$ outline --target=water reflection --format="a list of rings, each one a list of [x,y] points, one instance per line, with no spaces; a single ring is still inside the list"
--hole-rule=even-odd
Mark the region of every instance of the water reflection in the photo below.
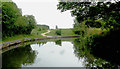
[[[43,41],[41,42],[40,42],[35,43],[39,45],[39,47],[42,46],[47,43],[47,41]]]
[[[61,50],[60,53],[62,56],[65,52],[65,50]]]
[[[55,43],[57,45],[62,46],[61,40],[56,40]]]
[[[4,53],[3,54],[3,67],[84,67],[83,62],[84,59],[79,60],[77,59],[79,58],[75,57],[74,52],[73,46],[74,46],[71,42],[67,41],[57,40],[53,40],[51,41],[47,41],[49,42],[44,41],[35,43],[36,44],[31,44],[26,46],[22,46],[15,49],[10,50]]]
[[[104,46],[104,44],[101,45],[103,46],[92,46],[92,48],[86,45],[85,47],[83,44],[84,43],[79,40],[81,39],[75,39],[74,42],[74,52],[75,54],[79,59],[84,58],[85,58],[84,63],[86,67],[90,67],[105,68],[118,68],[118,66],[120,62],[119,61],[119,56],[120,58],[119,54],[116,54],[117,49],[116,51],[112,50],[116,48],[116,45],[115,47],[111,46],[111,47],[108,45]]]
[[[30,65],[34,63],[34,59],[36,58],[36,52],[35,51],[31,49],[30,45],[28,45],[24,47],[20,47],[6,52],[2,54],[2,58],[3,64],[2,62],[2,67],[21,67],[23,65]]]
[[[74,39],[72,40],[66,41],[60,40],[48,41],[38,42],[34,44],[26,45],[28,46],[23,46],[13,49],[2,54],[3,63],[3,67],[97,67],[108,68],[106,67],[114,68],[120,65],[119,58],[119,51],[110,51],[116,48],[114,48],[114,47],[104,46],[89,47],[90,46],[85,45],[84,41],[82,41],[79,39]],[[109,55],[111,54],[113,54],[114,55]],[[108,48],[108,47],[109,47],[109,51]],[[105,54],[109,54],[107,55]],[[104,47],[104,50],[103,48]],[[106,51],[107,49],[107,52]]]
[[[79,61],[77,57],[74,56],[74,52],[73,45],[72,43],[67,41],[63,41],[61,42],[62,46],[58,46],[58,43],[57,45],[55,40],[54,42],[48,42],[42,46],[40,48],[38,44],[32,44],[31,47],[32,49],[38,52],[38,54],[35,60],[34,64],[25,66],[22,67],[85,67],[82,65],[82,61]]]
[[[94,38],[94,41],[92,45],[95,44],[94,46],[90,46],[91,50],[91,53],[95,55],[95,56],[106,60],[107,61],[108,61],[114,66],[112,67],[116,67],[115,68],[120,66],[120,40],[119,42],[120,38],[120,30],[116,30],[116,31],[111,30],[109,33],[104,36],[101,36]],[[110,65],[105,65],[108,66]]]

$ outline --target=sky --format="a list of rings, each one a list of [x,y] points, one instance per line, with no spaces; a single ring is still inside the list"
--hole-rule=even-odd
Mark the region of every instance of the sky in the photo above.
[[[17,4],[18,8],[21,8],[22,10],[22,14],[25,15],[31,15],[35,16],[35,17],[37,24],[46,25],[50,26],[51,29],[55,29],[55,28],[57,24],[58,28],[73,28],[74,20],[74,19],[71,15],[70,11],[62,12],[59,11],[61,10],[57,10],[57,6],[58,2],[57,0],[11,0]]]

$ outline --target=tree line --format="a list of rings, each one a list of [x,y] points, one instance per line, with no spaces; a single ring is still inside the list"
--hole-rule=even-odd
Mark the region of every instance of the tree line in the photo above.
[[[40,24],[36,25],[36,29],[39,31],[46,30],[50,29],[49,26],[45,25],[38,25]]]
[[[22,10],[18,8],[16,4],[13,2],[2,2],[2,35],[3,39],[5,37],[11,36],[10,37],[15,35],[22,34],[30,34],[33,28],[35,27],[36,23],[35,19],[33,15],[24,15],[23,17],[22,13]]]
[[[0,18],[1,24],[0,25],[2,25],[2,36],[3,38],[10,37],[16,35],[23,34],[27,34],[27,35],[32,33],[30,32],[34,29],[38,29],[39,31],[44,30],[50,29],[49,28],[49,26],[45,25],[37,25],[35,18],[33,15],[22,15],[22,10],[19,8],[17,6],[14,2],[2,2],[1,5],[3,6],[0,6],[2,9],[1,11],[0,9],[1,14],[0,15],[2,15]]]

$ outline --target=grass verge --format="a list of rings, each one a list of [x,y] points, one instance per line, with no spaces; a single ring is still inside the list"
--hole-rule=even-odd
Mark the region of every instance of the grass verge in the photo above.
[[[40,34],[48,31],[46,30],[39,31],[35,29],[33,29],[31,33],[32,34],[26,35],[24,34],[12,36],[13,37],[7,37],[3,39],[2,38],[2,42],[0,42],[1,43],[12,41],[19,40],[20,39],[31,38],[35,38],[44,37]]]
[[[52,36],[75,36],[77,34],[73,34],[75,33],[71,30],[73,29],[61,29],[61,35],[57,35],[56,32],[57,29],[52,29],[50,30],[51,32],[45,35]]]

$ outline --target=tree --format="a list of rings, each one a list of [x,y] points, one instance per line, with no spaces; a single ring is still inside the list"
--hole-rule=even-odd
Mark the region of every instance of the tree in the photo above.
[[[100,21],[105,23],[105,27],[107,27],[109,25],[114,27],[114,29],[119,28],[120,26],[119,17],[120,19],[119,15],[120,17],[120,12],[119,12],[120,10],[119,5],[120,7],[120,3],[119,1],[114,3],[109,2],[103,3],[105,2],[97,2],[96,4],[92,4],[92,2],[59,2],[58,6],[57,4],[59,10],[61,10],[61,12],[68,11],[66,10],[71,10],[71,15],[74,16],[78,23],[83,23],[83,21],[85,21],[88,23],[86,24],[92,27],[94,27],[101,24],[97,23],[99,22],[96,23],[95,20],[102,20]],[[107,23],[109,23],[110,22],[106,22],[110,19],[111,19],[115,22],[111,22],[111,25]],[[86,21],[88,20],[94,21],[92,23],[91,25],[91,22]],[[93,25],[95,24],[95,25],[96,26]]]
[[[9,37],[20,34],[30,34],[32,30],[35,26],[36,25],[36,21],[33,15],[26,15],[22,16],[22,10],[18,8],[16,4],[13,2],[2,2],[2,36],[3,38],[8,37]]]
[[[3,29],[2,33],[3,35],[2,34],[3,37],[8,36],[13,36],[14,34],[15,28],[15,24],[16,20],[19,16],[23,16],[22,15],[19,11],[19,10],[16,5],[15,3],[11,2],[2,2],[2,31]],[[8,13],[8,11],[9,11],[9,12]],[[9,31],[8,32],[8,30],[9,30]]]

